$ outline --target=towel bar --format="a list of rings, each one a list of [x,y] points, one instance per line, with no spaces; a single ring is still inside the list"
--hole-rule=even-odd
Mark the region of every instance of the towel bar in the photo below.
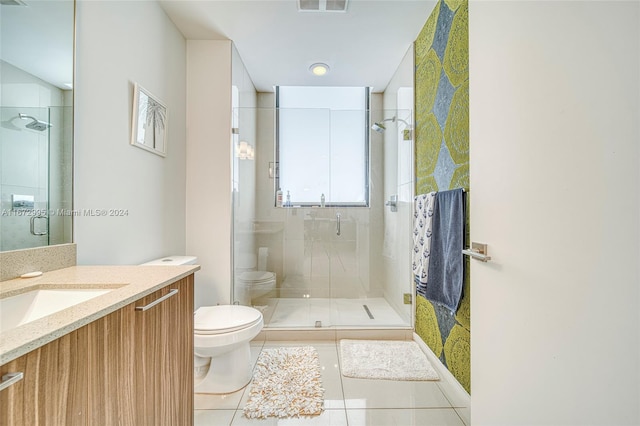
[[[481,243],[472,242],[472,247],[468,249],[462,249],[462,253],[480,261],[486,262],[492,259],[488,255],[487,244]]]

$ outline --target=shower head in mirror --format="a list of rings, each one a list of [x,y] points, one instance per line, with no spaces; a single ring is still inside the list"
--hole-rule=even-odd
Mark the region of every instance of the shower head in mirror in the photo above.
[[[48,128],[52,127],[52,124],[39,120],[34,117],[21,113],[19,113],[19,118],[22,119],[29,119],[33,121],[29,123],[24,127],[31,129],[39,131],[43,131],[48,129]]]

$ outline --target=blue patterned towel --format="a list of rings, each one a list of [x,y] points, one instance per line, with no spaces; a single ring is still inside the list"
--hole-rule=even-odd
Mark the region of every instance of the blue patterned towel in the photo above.
[[[416,284],[416,292],[424,297],[428,276],[430,249],[432,230],[433,209],[436,192],[431,193],[419,195],[415,197],[413,242],[413,258],[412,266]]]
[[[430,256],[426,294],[427,299],[443,305],[452,311],[456,312],[462,293],[464,272],[463,271],[463,257],[462,253],[464,234],[464,193],[462,189],[438,192],[435,197],[433,221],[432,227],[433,235],[431,239]]]

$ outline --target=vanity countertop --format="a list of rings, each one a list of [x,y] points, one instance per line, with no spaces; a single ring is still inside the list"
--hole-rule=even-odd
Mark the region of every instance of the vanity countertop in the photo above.
[[[9,297],[33,290],[64,289],[113,289],[109,292],[50,315],[0,333],[0,366],[29,352],[152,293],[199,270],[199,265],[168,266],[156,265],[144,266],[75,266],[47,272],[36,278],[21,278],[0,282],[0,298]]]

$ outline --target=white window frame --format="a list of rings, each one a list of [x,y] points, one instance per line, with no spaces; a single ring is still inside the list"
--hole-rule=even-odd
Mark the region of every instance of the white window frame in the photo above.
[[[371,151],[370,146],[370,87],[363,87],[364,95],[364,107],[363,114],[365,114],[364,125],[365,125],[364,138],[364,153],[365,157],[364,178],[364,201],[360,202],[333,202],[327,198],[325,203],[325,207],[370,207],[370,155]],[[276,90],[275,139],[275,163],[274,196],[274,205],[277,205],[276,192],[280,187],[280,113],[280,86],[276,86]],[[304,202],[296,201],[295,194],[293,194],[291,207],[312,207],[321,205],[321,200],[310,202]],[[284,191],[283,198],[283,203],[285,200],[287,188],[280,188]]]

